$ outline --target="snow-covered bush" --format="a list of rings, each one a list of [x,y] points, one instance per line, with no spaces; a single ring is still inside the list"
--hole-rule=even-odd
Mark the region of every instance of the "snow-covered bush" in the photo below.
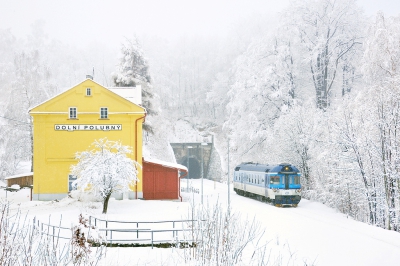
[[[99,235],[94,226],[88,224],[88,219],[81,214],[80,213],[79,219],[79,223],[72,228],[72,237],[70,242],[73,265],[95,265],[103,255],[103,238]],[[93,252],[93,243],[96,243],[96,245],[100,245],[100,247],[96,248],[96,252]]]
[[[264,235],[265,231],[256,219],[243,218],[240,214],[224,209],[219,202],[212,206],[207,205],[191,206],[190,220],[186,226],[192,230],[185,231],[186,244],[182,252],[181,263],[185,265],[225,265],[229,266],[236,265],[273,265],[277,266],[284,265],[314,265],[314,262],[304,258],[300,261],[295,251],[290,248],[289,244],[279,239],[265,239]]]
[[[74,237],[68,242],[60,236],[60,228],[55,228],[55,230],[45,229],[37,224],[35,220],[30,220],[27,215],[23,216],[19,210],[15,214],[11,214],[9,202],[0,201],[0,265],[95,265],[105,256],[104,246],[93,248],[91,242],[102,243],[101,239],[95,228],[87,226],[87,220],[81,216],[78,224],[71,229]]]

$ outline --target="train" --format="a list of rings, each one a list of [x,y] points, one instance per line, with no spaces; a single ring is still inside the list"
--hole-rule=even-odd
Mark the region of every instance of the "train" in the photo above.
[[[237,194],[259,200],[265,202],[271,202],[273,205],[282,207],[285,206],[290,206],[297,207],[301,199],[301,187],[300,180],[301,174],[297,167],[288,163],[282,163],[277,165],[257,164],[259,163],[245,162],[235,167],[233,180],[234,190]]]

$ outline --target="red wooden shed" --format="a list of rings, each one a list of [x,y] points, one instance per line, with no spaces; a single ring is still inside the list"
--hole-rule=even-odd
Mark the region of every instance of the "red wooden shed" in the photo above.
[[[186,167],[182,165],[170,163],[152,159],[143,158],[143,199],[148,200],[179,199],[182,200],[180,193],[180,178],[186,176],[188,171]]]

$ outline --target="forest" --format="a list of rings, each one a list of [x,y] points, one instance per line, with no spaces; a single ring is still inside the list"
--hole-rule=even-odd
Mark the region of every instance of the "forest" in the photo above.
[[[105,86],[128,86],[138,82],[144,85],[144,105],[147,109],[145,145],[149,154],[163,160],[174,161],[167,143],[188,141],[179,136],[213,136],[218,158],[214,175],[227,182],[229,169],[242,162],[276,163],[289,162],[298,166],[302,173],[302,197],[324,203],[357,220],[389,230],[400,231],[400,86],[400,16],[390,18],[380,11],[373,17],[367,17],[355,0],[297,0],[275,17],[255,16],[238,21],[224,34],[216,36],[190,35],[171,40],[149,35],[111,41],[122,44],[118,52],[96,43],[85,49],[71,46],[48,37],[40,20],[33,24],[31,34],[25,38],[16,38],[9,29],[0,29],[0,112],[0,178],[14,174],[22,163],[31,160],[32,122],[27,111],[41,102],[82,81],[86,74],[93,74],[95,81]]]

